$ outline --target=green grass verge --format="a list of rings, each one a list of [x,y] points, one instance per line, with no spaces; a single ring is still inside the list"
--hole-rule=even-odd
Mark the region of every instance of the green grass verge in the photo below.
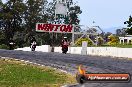
[[[91,45],[93,46],[87,46],[90,47],[112,47],[125,48],[132,48],[132,45],[124,44],[125,45],[121,44],[113,45],[108,45],[105,44],[100,46],[95,46]],[[76,47],[78,46],[73,46]],[[81,46],[80,45],[80,47],[81,47]]]
[[[74,76],[68,75],[64,73],[57,71],[57,70],[45,67],[33,65],[24,63],[25,62],[15,61],[17,60],[4,59],[0,59],[0,87],[59,87],[64,84],[75,83],[75,79]]]
[[[132,48],[132,44],[126,44],[122,45],[124,44],[111,45],[104,44],[104,45],[97,46],[93,45],[88,45],[88,47],[112,47],[125,48]],[[80,46],[72,46],[75,47],[82,47]]]
[[[123,44],[125,45],[121,44],[111,45],[103,44],[105,45],[97,46],[98,47],[113,47],[126,48],[132,48],[132,44]]]
[[[117,46],[117,47],[124,48],[132,48],[132,45],[124,45],[126,44],[122,45],[120,44],[118,45]]]
[[[103,44],[105,45],[97,46],[96,47],[113,47],[126,48],[132,48],[132,45],[124,44],[123,46],[123,44],[111,45]],[[92,46],[94,47],[96,46]]]

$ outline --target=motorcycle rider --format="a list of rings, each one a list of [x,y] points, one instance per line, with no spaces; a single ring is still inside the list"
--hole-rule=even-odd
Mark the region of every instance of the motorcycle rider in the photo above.
[[[35,51],[36,45],[37,44],[36,41],[35,37],[32,37],[30,43],[30,45],[31,51]]]
[[[66,54],[68,50],[69,43],[67,39],[67,37],[64,37],[61,43],[62,50],[63,51],[61,52]]]
[[[9,44],[9,50],[13,50],[15,45],[15,43],[13,39],[11,38],[10,37]]]

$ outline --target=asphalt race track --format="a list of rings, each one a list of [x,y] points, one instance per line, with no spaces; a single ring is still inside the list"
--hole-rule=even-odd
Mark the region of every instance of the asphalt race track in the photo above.
[[[28,52],[18,51],[4,50],[0,50],[0,56],[3,57],[9,57],[23,60],[30,61],[36,63],[45,65],[50,66],[64,70],[70,73],[75,74],[77,71],[77,66],[81,64],[85,66],[89,72],[98,73],[130,73],[132,76],[132,60],[122,59],[107,57],[92,56],[86,55],[87,56],[81,55],[70,54],[52,53],[34,52]],[[131,83],[88,83],[81,85],[78,84],[65,86],[66,87],[132,87],[132,81],[129,82]]]

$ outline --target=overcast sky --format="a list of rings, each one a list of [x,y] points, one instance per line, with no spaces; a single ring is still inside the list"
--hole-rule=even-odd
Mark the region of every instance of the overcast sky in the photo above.
[[[101,26],[103,28],[118,27],[124,27],[124,24],[123,24],[128,18],[132,13],[132,0],[78,0],[78,4],[80,5],[83,12],[80,17],[81,21],[81,24],[87,25],[91,26],[93,23],[93,21],[97,22],[94,24]]]
[[[101,27],[105,29],[105,28],[118,27],[124,27],[125,25],[123,24],[128,18],[132,13],[132,0],[75,0],[73,1],[77,1],[80,6],[82,10],[82,14],[80,16],[81,23],[79,24],[90,26],[95,25],[99,25]],[[95,21],[94,25],[93,23],[93,21]],[[3,0],[1,1],[5,1],[7,0]],[[47,0],[50,1],[52,0]]]

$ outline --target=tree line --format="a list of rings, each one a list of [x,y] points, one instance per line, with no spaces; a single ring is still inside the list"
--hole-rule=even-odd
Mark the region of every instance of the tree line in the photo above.
[[[13,39],[18,47],[28,46],[29,44],[30,38],[35,35],[38,45],[47,44],[53,45],[52,42],[55,45],[59,44],[60,40],[60,39],[63,35],[64,34],[46,33],[37,33],[35,30],[36,23],[53,23],[57,20],[58,24],[60,19],[62,19],[65,21],[62,23],[67,24],[74,24],[78,25],[80,21],[78,17],[78,15],[82,13],[80,6],[76,5],[73,4],[75,3],[71,0],[67,0],[66,4],[68,8],[68,16],[58,15],[57,14],[57,19],[55,19],[55,5],[57,0],[53,0],[53,2],[49,2],[46,0],[8,0],[4,3],[0,0],[0,45],[3,44],[7,45],[10,43],[8,43],[10,39]],[[71,37],[70,33],[68,36],[69,37]]]

